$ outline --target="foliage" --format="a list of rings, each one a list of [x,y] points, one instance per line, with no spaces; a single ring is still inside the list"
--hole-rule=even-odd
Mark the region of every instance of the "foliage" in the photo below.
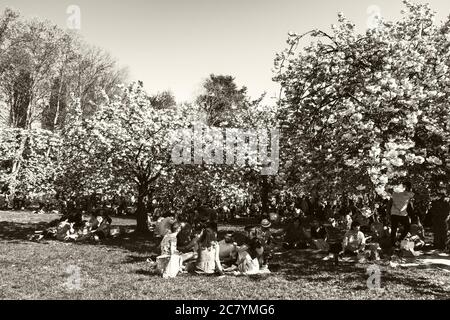
[[[359,192],[364,189],[371,194],[387,196],[387,190],[407,178],[413,181],[416,189],[423,193],[427,190],[435,194],[449,178],[450,159],[449,154],[450,110],[448,103],[450,78],[449,67],[450,19],[438,26],[434,22],[434,15],[429,6],[405,2],[406,9],[398,22],[381,21],[378,28],[370,29],[364,34],[356,34],[354,25],[340,13],[338,25],[333,26],[332,35],[316,29],[308,33],[314,40],[297,54],[298,43],[305,35],[289,34],[288,49],[278,55],[276,62],[279,72],[276,78],[285,91],[280,110],[280,120],[282,124],[282,158],[286,179],[290,185],[305,190],[317,189],[325,196],[333,197],[342,192]]]
[[[145,232],[146,226],[146,219],[141,219],[146,214],[144,206],[145,198],[151,195],[155,188],[155,184],[160,178],[164,179],[172,169],[171,152],[175,139],[175,130],[183,126],[184,122],[182,114],[175,109],[159,109],[153,107],[142,87],[142,82],[122,88],[122,94],[110,98],[105,93],[104,98],[91,118],[83,120],[79,108],[73,119],[71,127],[64,135],[65,147],[62,161],[65,174],[62,185],[74,183],[70,189],[78,193],[83,192],[89,194],[101,188],[101,193],[110,194],[119,191],[133,190],[138,200],[138,229]],[[78,175],[78,179],[72,179]]]
[[[6,185],[11,193],[20,192],[31,196],[42,193],[47,194],[55,194],[54,185],[54,181],[58,173],[58,167],[57,163],[59,150],[61,143],[59,136],[45,130],[36,129],[28,130],[17,128],[7,128],[0,131],[0,185]]]

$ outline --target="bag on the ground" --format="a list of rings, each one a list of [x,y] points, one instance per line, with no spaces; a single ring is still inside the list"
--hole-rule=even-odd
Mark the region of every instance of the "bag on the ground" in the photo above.
[[[181,269],[182,261],[180,256],[176,254],[171,254],[173,255],[165,255],[157,257],[157,269],[161,275],[165,278],[173,278],[177,276]]]
[[[413,250],[415,245],[413,241],[406,240],[402,240],[400,244],[400,249],[408,251]]]
[[[161,275],[163,274],[168,264],[170,259],[170,255],[161,255],[156,258],[157,270]]]
[[[257,258],[253,259],[251,257],[249,253],[245,251],[239,253],[238,264],[238,269],[241,273],[250,274],[254,274],[259,272],[260,267],[259,262]]]
[[[403,257],[416,257],[417,253],[414,251],[415,243],[412,241],[406,240],[402,240],[400,244],[401,253]]]

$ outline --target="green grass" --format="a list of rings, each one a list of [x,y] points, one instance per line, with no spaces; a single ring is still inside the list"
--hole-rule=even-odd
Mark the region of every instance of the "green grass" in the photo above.
[[[423,269],[396,269],[381,265],[381,290],[368,290],[366,283],[368,276],[366,272],[367,265],[343,263],[336,267],[329,261],[323,261],[312,253],[296,251],[285,252],[275,256],[272,267],[275,271],[267,277],[257,278],[227,276],[223,278],[182,274],[174,279],[164,280],[153,272],[145,261],[157,245],[150,240],[132,237],[109,240],[101,244],[79,244],[45,241],[38,243],[27,241],[27,235],[44,228],[46,223],[58,217],[53,215],[33,215],[27,212],[0,212],[0,299],[164,299],[244,299],[248,300],[271,299],[443,299],[450,297],[450,273],[445,270],[431,268]],[[65,285],[69,279],[67,268],[72,265],[79,267],[81,275],[81,290],[72,290]],[[114,218],[113,224],[133,229],[134,220],[122,218]],[[232,226],[220,226],[227,229]],[[243,226],[234,226],[235,230]]]

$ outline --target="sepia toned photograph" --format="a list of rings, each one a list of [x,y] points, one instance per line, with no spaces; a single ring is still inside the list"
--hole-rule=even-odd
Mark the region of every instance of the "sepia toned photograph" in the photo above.
[[[279,317],[288,312],[276,302],[315,300],[450,300],[450,0],[147,0],[38,0],[0,0],[0,300],[137,300],[173,302],[166,313],[175,319],[246,316]]]

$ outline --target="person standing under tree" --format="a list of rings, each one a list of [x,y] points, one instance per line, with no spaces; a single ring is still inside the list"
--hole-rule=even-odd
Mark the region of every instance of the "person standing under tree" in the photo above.
[[[391,218],[391,243],[393,246],[397,244],[397,231],[400,224],[402,225],[403,229],[398,242],[404,239],[407,235],[409,231],[410,227],[410,220],[408,214],[408,205],[414,196],[411,183],[408,181],[403,184],[405,191],[399,192],[394,192],[392,195],[389,206],[390,206]]]
[[[439,199],[435,200],[432,205],[429,212],[431,216],[432,220],[432,227],[434,238],[434,248],[440,250],[444,250],[446,246],[448,228],[447,224],[447,220],[450,214],[450,204],[446,199],[445,194],[441,193]]]

